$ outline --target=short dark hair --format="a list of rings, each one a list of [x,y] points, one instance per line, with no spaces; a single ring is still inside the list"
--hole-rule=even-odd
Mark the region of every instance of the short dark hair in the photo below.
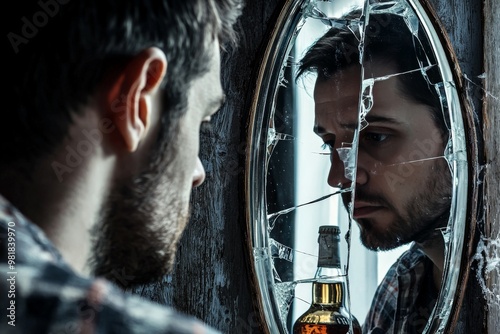
[[[111,68],[119,66],[144,49],[155,46],[164,51],[168,62],[168,73],[162,85],[165,89],[162,134],[163,140],[172,136],[172,131],[186,110],[188,89],[191,81],[208,71],[207,61],[211,51],[207,46],[208,33],[219,40],[221,45],[235,40],[234,24],[241,11],[240,0],[160,0],[156,1],[134,0],[35,0],[31,1],[17,1],[10,4],[7,33],[8,45],[7,77],[8,87],[0,131],[0,169],[15,163],[31,162],[48,154],[67,136],[73,113],[78,113],[79,107],[87,102],[106,72]]]
[[[398,73],[410,71],[437,64],[433,51],[421,25],[414,31],[410,31],[408,26],[403,17],[393,14],[370,14],[365,31],[363,54],[364,63],[373,62],[393,65]],[[300,63],[296,77],[297,79],[310,72],[317,74],[319,80],[326,80],[338,71],[360,63],[359,32],[353,25],[360,24],[363,18],[360,12],[356,11],[345,16],[345,26],[331,28],[309,48]],[[437,83],[442,81],[439,70],[436,65],[426,71],[427,80],[420,70],[397,76],[400,83],[399,89],[403,96],[417,103],[425,105],[431,109],[433,118],[443,136],[447,136],[448,130],[446,117],[443,113],[440,97],[431,83]]]

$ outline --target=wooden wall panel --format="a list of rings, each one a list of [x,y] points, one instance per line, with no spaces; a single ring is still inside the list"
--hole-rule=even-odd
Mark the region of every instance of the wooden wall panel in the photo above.
[[[498,242],[500,238],[500,202],[498,197],[500,186],[500,161],[499,157],[500,149],[500,55],[500,32],[499,28],[500,12],[500,3],[496,0],[486,0],[484,4],[484,27],[485,31],[484,38],[484,66],[486,75],[485,84],[486,93],[484,104],[484,120],[483,127],[485,142],[485,151],[487,166],[485,176],[485,184],[486,208],[487,238]],[[488,323],[489,333],[498,333],[500,326],[500,288],[499,266],[498,261],[495,265],[491,263],[497,269],[492,271],[488,286],[491,291],[497,295],[496,303],[490,302],[489,306]],[[490,256],[496,256],[497,261],[500,256],[500,246],[490,242]]]

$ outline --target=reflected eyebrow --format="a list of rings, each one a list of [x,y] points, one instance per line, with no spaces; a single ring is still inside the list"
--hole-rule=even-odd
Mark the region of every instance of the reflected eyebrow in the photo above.
[[[401,125],[404,124],[400,121],[394,118],[390,117],[373,115],[367,115],[366,120],[369,123],[388,123],[396,125]]]
[[[365,119],[369,124],[378,123],[386,123],[396,125],[402,125],[403,123],[391,117],[372,115],[368,115]],[[357,122],[355,123],[340,123],[341,127],[346,129],[353,130],[353,131],[357,128],[358,124]],[[317,125],[315,125],[313,129],[314,133],[315,133],[320,136],[320,135],[328,133],[324,127]]]
[[[386,123],[396,125],[402,125],[403,123],[399,121],[394,118],[390,117],[373,115],[367,115],[366,120],[369,124],[378,123]],[[340,123],[341,127],[352,130],[356,129],[358,125],[357,121],[356,123]]]

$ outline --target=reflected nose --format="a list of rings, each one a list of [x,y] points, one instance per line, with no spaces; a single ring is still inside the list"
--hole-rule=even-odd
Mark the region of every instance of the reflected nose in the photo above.
[[[339,157],[338,152],[334,151],[331,158],[331,164],[329,172],[327,181],[330,186],[336,188],[347,188],[351,186],[352,180],[348,179],[345,174],[345,166],[343,161]],[[356,168],[356,185],[362,185],[368,183],[368,175],[365,170],[361,166],[359,157]]]
[[[327,181],[330,186],[336,188],[341,188],[350,187],[351,181],[345,177],[345,170],[343,162],[338,159],[332,159],[330,168]]]
[[[193,175],[192,187],[197,187],[201,185],[204,181],[206,176],[204,168],[198,156],[197,159],[195,169]]]

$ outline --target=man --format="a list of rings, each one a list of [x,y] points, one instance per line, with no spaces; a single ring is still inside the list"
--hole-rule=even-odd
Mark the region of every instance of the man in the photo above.
[[[219,48],[234,39],[233,25],[241,9],[236,0],[142,1],[138,0],[48,1],[24,1],[15,8],[10,8],[6,35],[8,43],[7,98],[2,122],[0,156],[0,239],[2,251],[2,308],[1,333],[32,333],[207,333],[213,331],[196,320],[122,292],[103,278],[130,285],[152,282],[163,276],[173,265],[176,246],[188,219],[191,188],[201,184],[206,176],[198,156],[200,127],[206,125],[224,101],[220,80]]]
[[[362,67],[359,61],[359,35],[354,34],[359,16],[353,14],[347,17],[353,26],[344,29],[332,28],[307,51],[300,64],[298,77],[310,72],[318,74],[314,90],[315,110],[315,131],[331,150],[331,168],[327,179],[330,186],[351,190],[343,194],[343,201],[360,228],[361,242],[371,250],[389,250],[410,242],[414,243],[391,268],[378,288],[363,327],[364,333],[421,333],[435,304],[443,270],[444,246],[441,229],[446,226],[449,216],[451,192],[451,175],[444,156],[448,138],[447,122],[434,84],[441,82],[429,44],[421,32],[417,35],[412,34],[402,17],[394,15],[371,15],[365,31]],[[358,145],[357,157],[349,149]],[[357,158],[356,170],[351,169]]]

